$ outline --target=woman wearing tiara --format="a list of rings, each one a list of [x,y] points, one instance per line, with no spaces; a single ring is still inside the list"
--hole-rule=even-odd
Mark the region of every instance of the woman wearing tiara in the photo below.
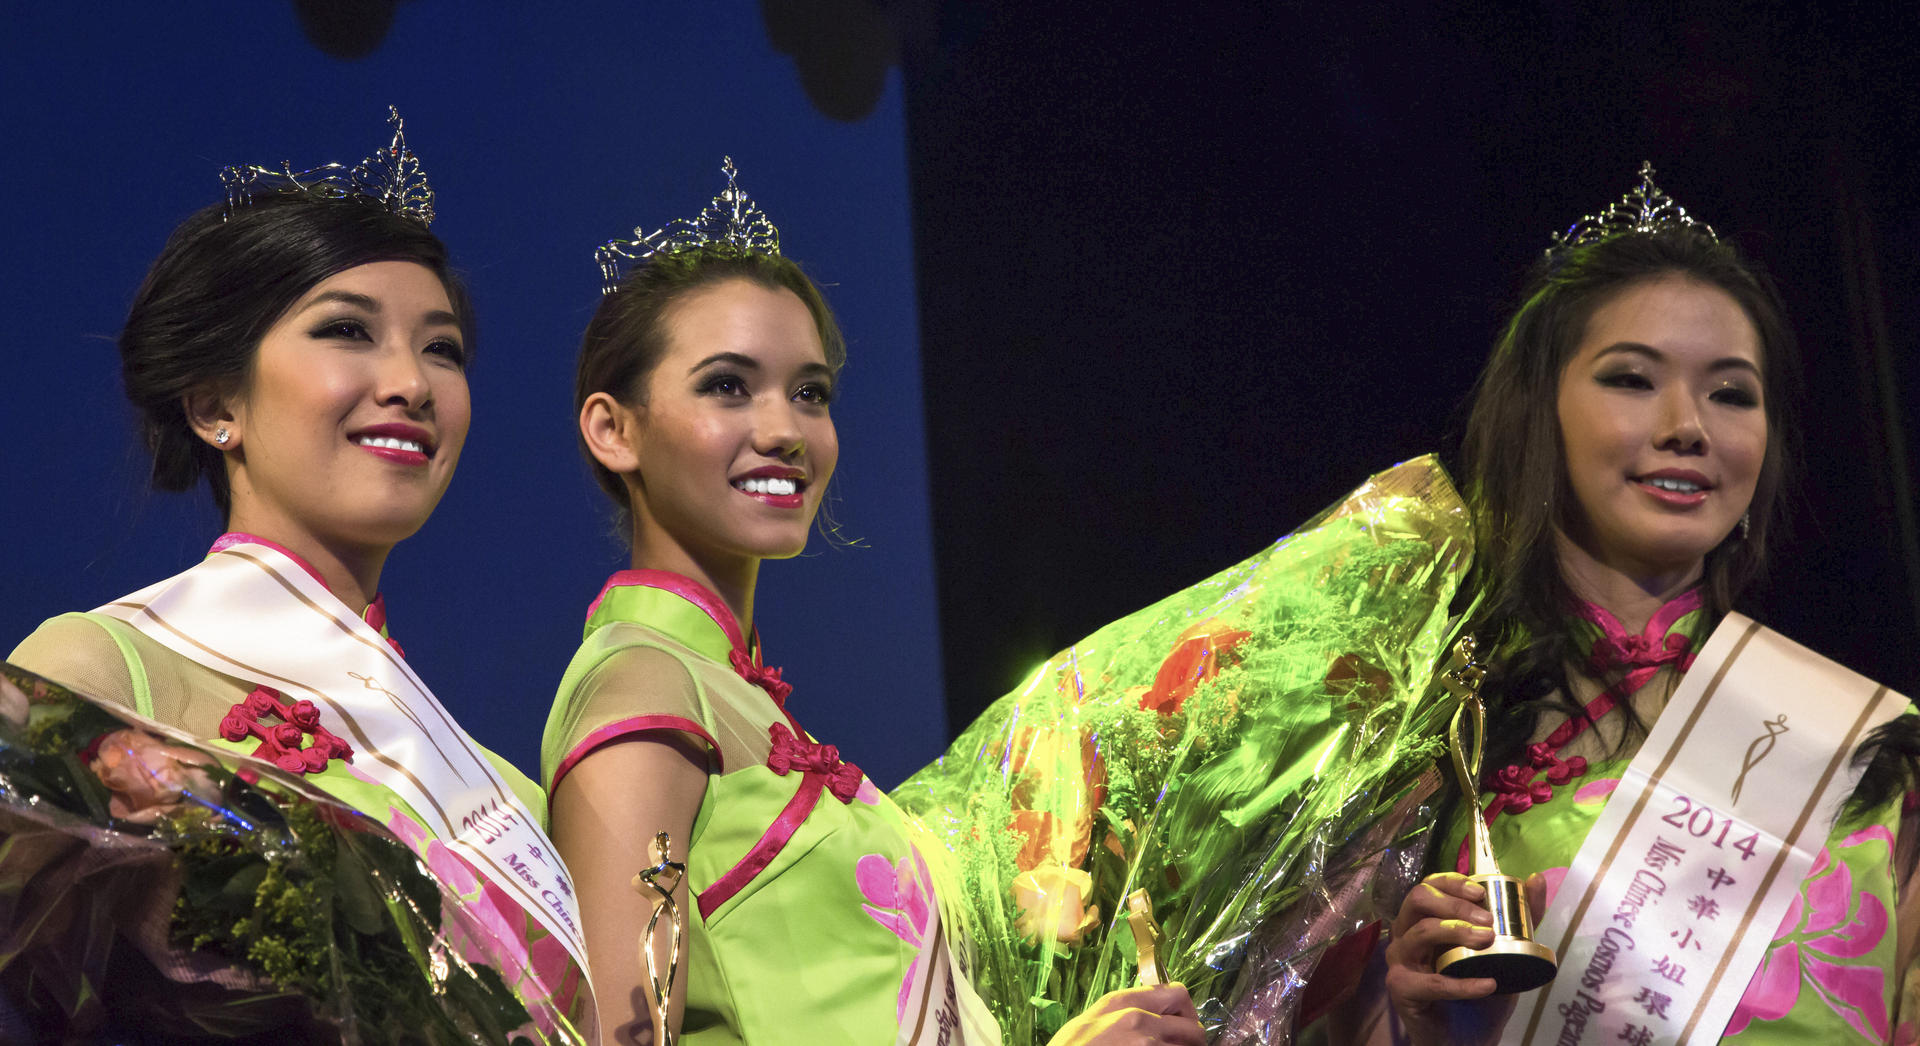
[[[764,663],[753,612],[760,563],[800,553],[840,452],[830,410],[845,345],[818,288],[780,251],[776,231],[736,187],[727,163],[728,191],[697,219],[602,249],[607,291],[583,338],[576,393],[581,439],[598,481],[622,512],[633,568],[613,575],[589,609],[585,641],[566,672],[543,741],[543,768],[553,799],[555,839],[576,878],[609,1041],[766,1042],[994,1042],[1000,1037],[970,984],[937,849],[832,745],[818,742],[802,728],[807,692]],[[1111,994],[1062,1029],[1059,1042],[1202,1042],[1187,994],[1177,984]],[[661,832],[670,852],[659,855],[674,907],[662,910],[644,963],[639,948],[658,897],[633,877]]]
[[[1798,364],[1776,294],[1734,251],[1656,190],[1647,167],[1634,194],[1557,238],[1476,385],[1462,454],[1476,534],[1470,622],[1490,669],[1482,693],[1489,713],[1480,803],[1455,803],[1428,861],[1437,870],[1405,898],[1363,991],[1334,1035],[1336,1042],[1911,1042],[1914,1011],[1906,980],[1920,923],[1911,792],[1920,734],[1901,699],[1730,612],[1774,550],[1794,428],[1787,396]],[[1535,993],[1496,996],[1493,977],[1437,973],[1461,952],[1496,945],[1486,888],[1472,881],[1468,820],[1483,816],[1503,872],[1530,879],[1539,943],[1558,951],[1558,977]]]
[[[47,621],[12,652],[8,661],[82,693],[114,702],[215,746],[266,759],[393,829],[493,933],[469,956],[496,969],[557,1041],[577,1041],[569,1016],[592,1034],[583,955],[565,873],[549,858],[541,790],[465,734],[410,669],[389,627],[378,584],[389,553],[424,524],[450,483],[468,431],[472,312],[440,241],[428,230],[433,200],[394,114],[392,144],[355,168],[227,168],[228,202],[198,211],[177,228],[145,277],[119,339],[126,393],[139,411],[156,488],[183,491],[205,482],[226,523],[207,558],[187,571],[88,613],[69,613]]]

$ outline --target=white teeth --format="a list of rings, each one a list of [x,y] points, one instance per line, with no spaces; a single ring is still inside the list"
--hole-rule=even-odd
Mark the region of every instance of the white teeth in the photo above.
[[[1695,493],[1703,489],[1700,485],[1692,482],[1675,478],[1661,477],[1649,477],[1641,481],[1647,485],[1676,492],[1687,493]]]
[[[376,447],[409,451],[416,453],[425,453],[423,445],[417,442],[388,437],[370,436],[361,436],[354,439],[356,443],[363,446]]]
[[[735,481],[734,487],[750,494],[760,494],[774,496],[789,496],[795,494],[798,489],[797,481],[790,478],[774,478],[753,477]]]

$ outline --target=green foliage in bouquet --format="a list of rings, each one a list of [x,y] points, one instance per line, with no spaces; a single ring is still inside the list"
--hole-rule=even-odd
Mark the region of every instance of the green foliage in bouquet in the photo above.
[[[418,856],[382,826],[261,763],[238,772],[207,748],[127,722],[117,712],[0,662],[0,879],[29,885],[0,900],[33,916],[65,913],[0,959],[0,989],[13,994],[12,1005],[58,1035],[110,1034],[117,1025],[163,1030],[170,1041],[252,1040],[428,1044],[533,1043],[530,1014],[494,969],[464,960],[442,936],[443,893]],[[142,853],[149,859],[103,889],[93,854],[103,847]],[[159,973],[132,979],[175,988],[126,999],[127,965],[137,954]],[[31,858],[52,848],[24,841],[56,836],[72,839],[57,863]]]
[[[1049,661],[966,730],[943,759],[903,783],[893,797],[943,842],[957,875],[958,912],[975,950],[973,976],[1011,1043],[1041,1042],[1101,994],[1134,984],[1139,966],[1124,899],[1144,888],[1164,933],[1160,957],[1169,977],[1188,985],[1210,1030],[1222,1030],[1251,981],[1310,964],[1328,939],[1303,939],[1260,952],[1270,968],[1246,977],[1240,967],[1261,928],[1331,909],[1340,887],[1379,858],[1381,822],[1397,812],[1440,751],[1441,702],[1426,700],[1433,670],[1456,624],[1450,609],[1471,546],[1464,507],[1437,462],[1419,458],[1380,475],[1294,534],[1216,576],[1103,628]]]

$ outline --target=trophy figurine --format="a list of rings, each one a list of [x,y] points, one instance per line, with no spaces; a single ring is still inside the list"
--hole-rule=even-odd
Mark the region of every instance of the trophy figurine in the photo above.
[[[684,877],[685,864],[672,861],[669,833],[659,832],[649,845],[649,855],[652,865],[640,871],[631,881],[632,887],[651,902],[653,910],[639,941],[639,950],[648,972],[652,1017],[656,1034],[653,1040],[663,1046],[671,1046],[676,1040],[668,1022],[668,1008],[678,970],[683,940],[680,915],[674,893]],[[669,947],[666,979],[660,979],[653,944],[662,912],[668,916]]]
[[[1484,906],[1492,913],[1494,940],[1483,948],[1455,947],[1441,954],[1435,964],[1436,971],[1456,979],[1491,978],[1497,982],[1496,993],[1507,994],[1533,990],[1553,979],[1558,969],[1554,951],[1532,939],[1533,923],[1521,879],[1504,874],[1497,865],[1485,819],[1479,815],[1479,794],[1476,784],[1480,773],[1485,725],[1485,707],[1479,693],[1486,666],[1475,659],[1477,644],[1473,635],[1460,638],[1441,678],[1442,686],[1458,700],[1449,728],[1449,746],[1456,775],[1470,812],[1472,869],[1469,879],[1485,888]],[[1461,735],[1462,716],[1471,712],[1473,732],[1470,755]]]
[[[1126,898],[1127,916],[1134,938],[1138,962],[1138,985],[1150,987],[1168,983],[1168,978],[1159,955],[1159,948],[1164,939],[1163,934],[1153,916],[1151,903],[1146,889],[1136,889]]]

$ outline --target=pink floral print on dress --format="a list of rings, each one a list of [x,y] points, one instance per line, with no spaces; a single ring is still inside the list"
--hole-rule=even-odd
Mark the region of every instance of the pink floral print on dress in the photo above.
[[[896,1021],[903,1019],[909,996],[935,916],[935,901],[930,872],[916,850],[897,862],[890,862],[882,854],[870,854],[860,858],[856,866],[856,881],[867,902],[862,905],[863,910],[907,944],[916,954],[903,979],[896,1006]]]
[[[1892,922],[1885,903],[1871,891],[1854,889],[1852,869],[1823,847],[1807,880],[1789,908],[1761,966],[1750,983],[1726,1030],[1728,1038],[1741,1032],[1753,1021],[1773,1021],[1785,1016],[1798,1004],[1803,986],[1810,986],[1815,995],[1865,1039],[1878,1043],[1890,1041],[1887,974],[1879,964],[1852,965],[1847,962],[1870,954],[1883,940]],[[1892,835],[1884,826],[1875,826],[1851,834],[1840,843],[1844,847],[1878,844],[1880,862],[1890,859]]]
[[[387,826],[421,857],[433,876],[460,903],[443,906],[441,932],[456,956],[469,962],[493,967],[516,993],[531,1002],[552,1001],[552,988],[559,986],[568,956],[556,939],[545,939],[530,947],[527,916],[504,890],[484,877],[473,865],[436,838],[431,838],[424,826],[396,807],[390,807]]]

